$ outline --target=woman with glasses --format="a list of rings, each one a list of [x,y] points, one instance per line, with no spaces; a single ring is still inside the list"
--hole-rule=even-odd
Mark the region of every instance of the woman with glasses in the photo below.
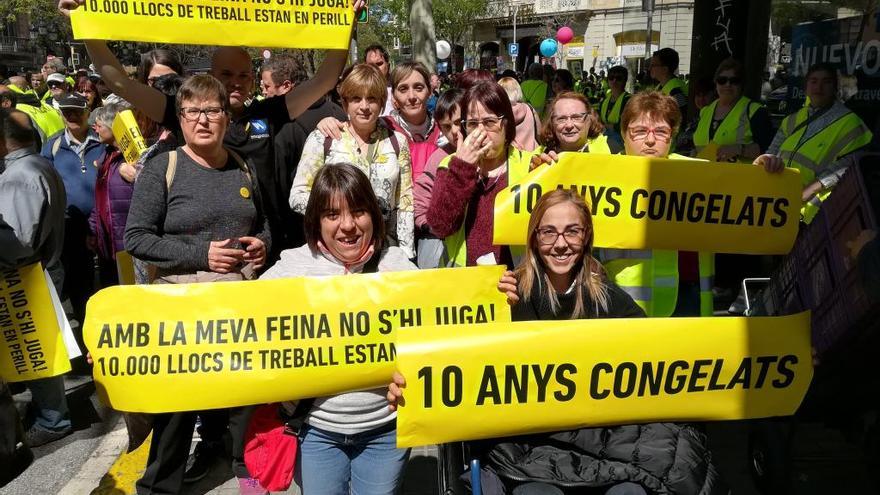
[[[179,283],[237,281],[252,278],[255,271],[264,265],[270,240],[267,222],[259,207],[257,184],[247,164],[238,155],[224,147],[223,140],[230,118],[227,110],[228,98],[223,84],[209,75],[196,75],[187,80],[177,93],[176,106],[184,145],[170,152],[155,156],[142,170],[135,185],[124,236],[125,247],[134,256],[155,266],[154,283]],[[181,491],[197,412],[154,415],[153,437],[145,473],[137,485],[138,493],[177,493]],[[243,440],[249,412],[244,407],[229,410],[234,470],[242,485],[248,479],[243,461]]]
[[[530,154],[517,149],[513,144],[516,133],[514,115],[508,96],[502,87],[495,83],[481,82],[467,90],[462,100],[462,134],[454,154],[443,160],[438,169],[427,217],[428,225],[434,234],[444,239],[446,250],[446,266],[473,266],[479,264],[500,264],[513,265],[512,255],[507,246],[498,246],[493,243],[494,201],[497,193],[526,175],[529,169]]]
[[[585,152],[605,154],[617,153],[623,147],[613,150],[606,136],[602,134],[604,128],[595,112],[584,95],[573,92],[564,92],[556,97],[548,106],[549,115],[545,119],[541,132],[541,139],[544,144],[532,158],[532,169],[544,164],[551,164],[557,161],[560,153],[565,152]]]
[[[623,425],[544,433],[520,437],[491,439],[474,443],[473,449],[482,453],[481,484],[484,495],[570,495],[579,494],[624,495],[645,495],[649,493],[721,494],[717,472],[712,464],[705,434],[690,424],[651,423],[639,425]],[[499,289],[508,295],[513,321],[560,320],[643,317],[644,313],[624,291],[605,278],[601,265],[592,255],[594,232],[590,209],[580,196],[568,189],[559,189],[541,197],[531,215],[528,227],[528,245],[524,259],[515,272],[507,272],[499,283]],[[387,393],[390,409],[395,410],[404,393],[406,382],[403,376],[396,373]]]
[[[767,110],[759,103],[751,100],[742,94],[743,82],[743,65],[734,59],[725,59],[717,68],[714,80],[718,98],[700,111],[700,116],[693,138],[698,157],[716,161],[750,163],[768,148],[773,138],[772,128]]]
[[[628,78],[628,71],[626,67],[622,66],[615,66],[609,69],[607,80],[609,85],[609,90],[601,101],[599,108],[599,114],[600,120],[605,126],[606,134],[611,142],[620,148],[623,146],[623,139],[620,130],[620,118],[625,107],[631,96],[625,89]]]
[[[411,259],[415,257],[413,190],[413,179],[407,138],[402,134],[388,127],[380,117],[387,95],[385,78],[377,67],[370,64],[360,64],[355,66],[339,87],[343,110],[348,114],[348,121],[344,123],[338,140],[317,129],[309,135],[304,146],[290,194],[290,206],[297,213],[304,214],[307,206],[314,177],[323,166],[350,162],[366,174],[372,184],[387,226],[386,230],[393,244],[404,250]]]

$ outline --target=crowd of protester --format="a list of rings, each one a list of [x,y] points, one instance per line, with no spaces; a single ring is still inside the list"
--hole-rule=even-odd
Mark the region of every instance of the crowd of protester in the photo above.
[[[144,54],[136,75],[129,77],[104,41],[85,41],[95,70],[68,75],[60,59],[49,60],[40,73],[15,75],[0,85],[0,172],[0,267],[18,267],[41,260],[64,298],[71,300],[72,318],[82,323],[88,299],[98,288],[118,284],[116,256],[126,250],[135,260],[138,283],[195,283],[497,264],[510,268],[499,283],[519,321],[622,317],[711,316],[722,292],[730,290],[743,270],[761,270],[754,257],[729,257],[686,251],[595,249],[591,209],[572,191],[557,191],[542,198],[532,214],[525,248],[493,243],[494,201],[497,194],[538,166],[553,165],[564,152],[752,163],[774,174],[789,166],[802,171],[805,222],[872,138],[864,124],[837,99],[837,71],[819,63],[805,75],[809,103],[774,130],[763,105],[742,95],[747,73],[735,59],[720,64],[712,81],[692,84],[678,76],[678,53],[667,47],[653,53],[648,73],[633,75],[622,65],[575,79],[569,71],[531,63],[522,79],[510,70],[496,75],[478,68],[441,76],[416,61],[392,62],[383,46],[368,46],[361,62],[348,67],[346,50],[330,51],[312,78],[293,58],[275,54],[255,71],[251,57],[242,48],[216,48],[208,74],[189,75],[171,51],[158,49]],[[525,442],[509,439],[487,443],[484,493],[547,494],[573,493],[561,487],[582,486],[607,494],[712,493],[720,485],[701,428],[685,424],[653,424],[550,434]],[[398,488],[408,451],[395,448],[395,406],[405,391],[405,378],[397,375],[388,390],[370,390],[300,402],[305,418],[296,477],[306,494],[344,493],[391,494]],[[226,410],[159,414],[145,419],[154,431],[146,471],[137,484],[138,493],[179,493],[183,484],[201,479],[225,453],[223,435],[230,434],[233,469],[242,493],[266,493],[243,464],[243,439],[253,407]],[[33,394],[33,419],[24,437],[32,447],[58,440],[71,432],[62,377],[27,382]],[[111,127],[118,112],[132,110],[149,147],[134,164],[125,162]],[[577,472],[547,470],[564,460],[584,464]],[[202,442],[190,453],[192,433],[197,424]],[[691,101],[697,108],[693,121],[686,121]],[[77,8],[75,0],[63,0],[62,8]],[[716,264],[725,284],[715,283]]]

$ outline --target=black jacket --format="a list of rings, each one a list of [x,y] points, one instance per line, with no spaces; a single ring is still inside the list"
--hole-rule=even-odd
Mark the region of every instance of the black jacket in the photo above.
[[[567,488],[594,488],[607,487],[627,481],[637,483],[653,494],[667,494],[706,495],[726,492],[712,463],[705,434],[693,425],[670,423],[648,424],[590,428],[476,442],[473,448],[483,460],[483,494],[498,495],[505,493],[505,486],[530,481],[541,482]],[[559,296],[560,310],[554,315],[537,287],[527,303],[523,298],[512,309],[513,320],[556,320],[569,319],[574,303],[573,294]],[[625,292],[611,283],[608,287],[608,309],[603,311],[590,301],[584,301],[586,309],[591,307],[588,318],[643,317],[644,313]]]

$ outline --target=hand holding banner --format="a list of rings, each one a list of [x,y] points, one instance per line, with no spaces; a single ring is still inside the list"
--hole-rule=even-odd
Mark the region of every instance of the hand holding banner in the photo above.
[[[511,320],[506,298],[496,287],[504,267],[492,266],[449,270],[425,270],[315,278],[297,278],[242,282],[110,287],[93,296],[88,303],[84,337],[94,361],[94,377],[108,404],[116,410],[152,413],[212,409],[329,395],[387,385],[395,368],[397,333],[420,332],[422,325],[451,325]],[[481,325],[451,327],[461,332],[481,329]]]
[[[71,12],[71,21],[75,38],[228,46],[331,49],[348,49],[354,16],[350,0],[280,0],[245,2],[218,2],[214,0],[86,0],[82,7]]]
[[[653,422],[745,419],[793,414],[803,399],[812,378],[809,312],[792,316],[767,318],[686,318],[543,321],[483,324],[477,332],[454,331],[449,328],[426,328],[417,333],[399,333],[398,369],[407,381],[398,411],[397,444],[402,447],[607,425]]]
[[[746,254],[785,254],[792,248],[797,232],[801,199],[800,177],[795,170],[787,169],[780,174],[768,174],[761,167],[687,160],[672,160],[580,153],[562,153],[557,164],[537,168],[518,184],[511,185],[496,196],[494,244],[524,245],[530,212],[542,194],[557,188],[573,188],[592,206],[596,247],[627,249],[663,249]]]

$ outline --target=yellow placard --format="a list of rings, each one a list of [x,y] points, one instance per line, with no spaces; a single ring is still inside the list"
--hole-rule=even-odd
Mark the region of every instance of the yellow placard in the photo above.
[[[463,332],[448,328],[426,328],[416,334],[400,332],[398,348],[398,368],[407,381],[397,420],[397,446],[404,447],[606,425],[654,422],[728,420],[790,415],[798,409],[812,378],[809,312],[792,316],[753,318],[695,318],[540,321],[481,325],[478,331]]]
[[[0,377],[9,382],[16,382],[56,376],[70,371],[71,367],[45,274],[40,262],[20,268],[0,271],[0,363]]]
[[[525,245],[530,213],[542,194],[558,188],[575,189],[592,207],[596,247],[627,249],[661,249],[750,254],[786,254],[792,248],[797,232],[801,199],[801,187],[798,172],[789,168],[780,174],[768,174],[760,167],[686,160],[671,160],[583,153],[562,153],[557,164],[539,167],[517,184],[512,185],[497,195],[495,203],[494,242],[501,245]]]
[[[100,392],[115,410],[150,413],[212,409],[321,396],[386,385],[392,376],[396,354],[396,333],[420,332],[423,325],[451,325],[511,320],[506,298],[496,287],[504,267],[493,266],[450,270],[428,270],[318,278],[297,278],[244,282],[110,287],[96,294],[88,303],[84,337],[94,361],[94,376]]]
[[[136,283],[135,278],[135,273],[133,259],[129,253],[123,250],[115,253],[117,268],[118,280],[120,285],[133,285]]]
[[[218,2],[214,0],[175,0],[157,1],[135,0],[86,0],[81,7],[70,14],[75,39],[96,39],[203,45],[330,49],[348,49],[354,13],[350,0],[268,0],[241,2]]]
[[[710,142],[700,150],[697,154],[697,158],[714,162],[716,160],[719,146],[715,142]]]
[[[142,135],[133,113],[131,110],[125,110],[118,113],[114,119],[112,126],[112,131],[118,148],[122,153],[127,163],[135,163],[143,152],[147,147],[145,139]]]

